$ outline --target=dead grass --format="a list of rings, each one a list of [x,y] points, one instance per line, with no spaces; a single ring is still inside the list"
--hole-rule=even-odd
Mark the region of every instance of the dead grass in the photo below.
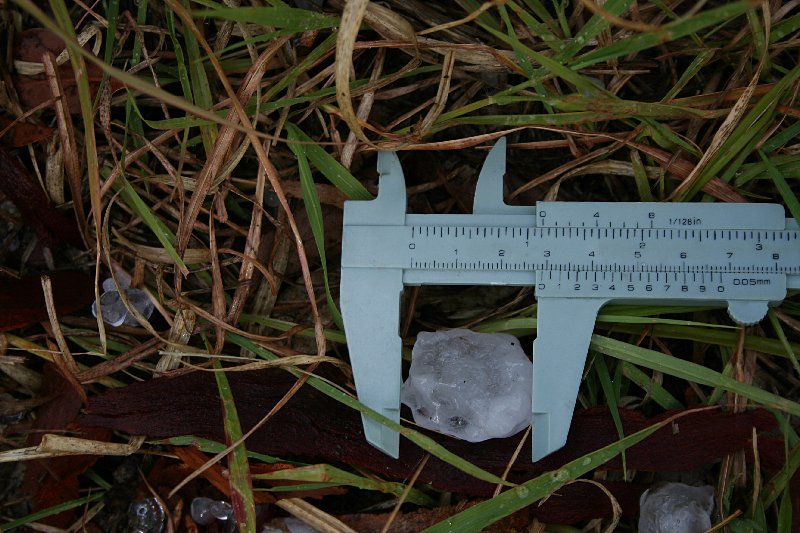
[[[16,401],[47,396],[31,384],[51,380],[44,368],[53,362],[83,402],[139,381],[211,367],[215,359],[242,370],[281,365],[299,380],[261,422],[265,423],[303,387],[312,387],[356,409],[337,303],[342,200],[369,198],[376,193],[375,150],[399,150],[407,171],[410,210],[428,213],[467,212],[484,150],[503,135],[509,140],[508,201],[526,203],[540,200],[781,202],[796,216],[800,211],[794,179],[800,176],[796,103],[800,22],[796,2],[565,2],[460,0],[452,4],[331,0],[320,10],[293,9],[279,2],[198,1],[74,3],[52,0],[47,8],[19,0],[2,13],[0,24],[10,44],[40,26],[63,41],[51,46],[39,35],[28,50],[10,47],[2,66],[2,141],[64,215],[75,221],[83,246],[51,246],[31,228],[30,209],[1,202],[3,270],[10,278],[75,268],[95,277],[94,298],[100,297],[102,279],[129,274],[132,286],[148,291],[156,310],[149,319],[131,310],[137,325],[113,327],[53,300],[60,289],[43,278],[46,314],[14,324],[4,336],[0,386]],[[701,472],[718,490],[717,522],[789,532],[792,521],[790,486],[800,455],[792,423],[797,405],[796,346],[800,308],[793,296],[763,324],[727,336],[725,316],[705,309],[689,313],[686,324],[647,322],[652,315],[689,311],[664,308],[610,309],[596,332],[615,337],[593,346],[601,365],[589,365],[580,399],[582,407],[604,405],[655,414],[668,407],[724,404],[737,412],[760,404],[775,408],[786,449],[783,469],[767,471],[738,454]],[[441,298],[426,289],[410,291],[403,331],[407,341],[419,330],[468,323],[488,330],[532,334],[524,320],[536,312],[529,294],[508,294],[497,300],[469,293]],[[370,470],[337,471],[334,483],[322,477],[299,481],[302,494],[277,505],[324,531],[342,531],[337,505],[349,509],[347,489],[317,505],[311,497],[337,486],[356,487],[396,504],[386,524],[403,522],[402,502],[449,501],[453,496],[409,482],[398,495],[397,484]],[[255,531],[254,511],[262,479],[263,458],[249,454],[237,411],[248,409],[224,394],[226,447],[206,448],[218,462],[227,456],[231,487],[221,492],[234,501],[241,530]],[[36,442],[36,410],[20,402],[21,419],[2,429],[7,461],[74,454],[69,440]],[[137,439],[125,445],[108,436],[81,441],[98,455],[155,454],[182,466],[165,445]],[[457,531],[476,531],[505,515],[507,491],[481,504],[484,521],[471,522],[479,507],[456,517]],[[502,481],[412,430],[408,431],[426,451],[485,480]],[[109,491],[109,472],[87,467],[71,474],[80,490]],[[5,530],[44,519],[11,504],[0,509]],[[74,520],[94,516],[96,496],[73,492]],[[187,501],[181,493],[167,501],[175,529],[185,528]],[[11,136],[34,124],[47,134],[11,144]],[[676,371],[656,366],[670,352],[682,355]],[[609,513],[592,531],[620,520]],[[616,475],[594,472],[595,481],[614,480]],[[629,472],[627,478],[648,481],[651,475]],[[0,180],[6,200],[14,182]],[[616,527],[633,530],[630,515]],[[207,483],[214,470],[195,473]]]

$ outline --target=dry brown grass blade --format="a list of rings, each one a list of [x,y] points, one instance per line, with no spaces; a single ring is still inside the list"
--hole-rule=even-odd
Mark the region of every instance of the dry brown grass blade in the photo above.
[[[241,103],[237,98],[225,75],[224,70],[208,44],[196,26],[190,14],[175,0],[167,0],[170,6],[178,15],[189,30],[193,33],[207,53],[212,64],[230,98],[231,103],[241,124],[246,126],[246,131],[260,163],[264,167],[266,174],[282,208],[286,214],[288,223],[294,238],[306,290],[309,297],[312,318],[314,323],[318,354],[323,356],[326,351],[326,342],[323,326],[316,301],[310,270],[303,241],[282,187],[280,175],[272,163],[259,141],[257,132],[253,128]]]
[[[430,454],[426,454],[414,472],[401,495],[398,499],[381,530],[381,533],[388,533],[392,525],[399,513],[402,506],[420,475],[427,464],[431,456]]]
[[[211,291],[211,305],[212,313],[215,319],[212,323],[215,331],[215,336],[214,353],[222,353],[225,342],[225,333],[220,324],[224,323],[226,306],[224,287],[220,265],[216,239],[216,228],[214,212],[212,210],[209,225],[209,242],[210,246],[212,282]]]
[[[199,176],[188,206],[177,232],[176,241],[176,248],[181,256],[187,248],[193,225],[223,165],[237,133],[234,128],[223,126],[220,130],[219,135],[212,154],[210,154]],[[252,127],[246,117],[242,117],[238,111],[240,101],[247,101],[255,92],[266,69],[266,65],[288,39],[284,38],[271,43],[250,69],[238,94],[231,94],[232,101],[236,100],[237,104],[228,112],[227,121]],[[179,11],[185,13],[185,9],[181,7]]]
[[[196,314],[189,309],[181,308],[175,314],[174,320],[168,335],[168,341],[165,352],[173,352],[171,353],[163,353],[156,366],[156,375],[161,374],[170,370],[174,370],[180,366],[182,359],[182,354],[177,354],[180,348],[187,345],[194,331],[196,324]]]
[[[336,518],[301,499],[297,498],[289,498],[276,501],[276,505],[314,528],[321,533],[358,533]]]
[[[263,221],[263,207],[262,202],[265,197],[266,177],[265,169],[261,166],[256,175],[256,183],[250,224],[245,244],[244,251],[240,256],[243,260],[238,279],[238,285],[234,293],[226,321],[232,324],[237,323],[251,290],[251,283],[257,267],[272,286],[277,287],[277,282],[266,268],[258,261],[257,256],[261,244]],[[239,255],[239,253],[231,250],[234,255]],[[262,146],[265,152],[268,146]]]
[[[171,256],[162,248],[149,246],[131,242],[127,239],[116,229],[112,229],[115,240],[132,251],[136,256],[154,264],[174,264]],[[211,254],[210,250],[201,248],[189,248],[184,253],[184,260],[190,264],[204,264],[210,262],[211,258]]]
[[[671,197],[675,198],[679,197],[692,188],[709,162],[717,153],[740,122],[747,110],[758,84],[764,64],[767,59],[766,55],[768,47],[765,47],[764,53],[757,64],[756,69],[750,81],[716,132],[708,148],[704,151],[703,155],[690,174],[673,192]],[[766,40],[769,40],[770,27],[769,2],[761,2],[764,18]]]
[[[81,167],[73,123],[68,111],[68,103],[55,64],[55,58],[49,53],[43,56],[43,67],[49,83],[54,99],[55,114],[57,122],[57,129],[61,145],[61,150],[65,171],[68,178],[75,211],[81,234],[85,240],[88,234],[85,215],[82,202],[82,182]],[[48,189],[55,188],[55,184],[48,184]]]
[[[459,150],[474,147],[506,136],[513,133],[526,129],[528,127],[518,127],[485,134],[477,135],[469,137],[458,139],[443,141],[435,141],[423,143],[406,145],[401,149],[406,150],[422,151]]]
[[[691,162],[658,148],[632,140],[636,132],[635,130],[624,135],[594,132],[586,132],[565,128],[536,126],[529,128],[557,132],[577,136],[593,138],[602,138],[621,143],[645,153],[664,166],[664,170],[676,178],[683,179],[690,174],[694,167]],[[748,201],[746,197],[735,190],[732,186],[718,178],[713,178],[701,189],[706,193],[722,201],[743,203]]]
[[[425,35],[457,27],[475,20],[479,16],[493,7],[505,4],[505,0],[493,0],[484,3],[466,16],[460,19],[428,28],[419,32],[418,35]]]
[[[65,202],[64,187],[65,167],[64,169],[64,152],[61,147],[61,140],[59,132],[55,132],[50,138],[47,144],[47,153],[45,167],[45,183],[48,196],[56,205],[60,205]]]
[[[407,20],[392,10],[366,0],[347,0],[344,5],[340,28],[337,37],[335,73],[336,98],[341,116],[358,139],[374,148],[375,144],[366,136],[362,123],[353,107],[350,85],[350,78],[353,67],[353,54],[361,22],[365,22],[384,38],[391,41],[396,41],[407,44],[402,48],[414,57],[406,68],[416,68],[420,61],[419,52],[416,46],[416,35]]]
[[[286,269],[288,262],[291,245],[291,241],[285,230],[279,225],[275,233],[270,254],[268,261],[269,269],[277,283],[273,287],[268,278],[261,279],[255,294],[252,300],[251,313],[263,316],[270,316],[274,307],[280,287],[280,280]],[[255,335],[261,335],[265,329],[262,325],[254,323],[247,326],[247,331]],[[241,353],[246,356],[254,356],[251,352],[243,348]]]
[[[306,366],[310,365],[329,364],[342,368],[347,368],[349,365],[340,359],[328,356],[306,355],[301,354],[299,355],[291,355],[268,361],[260,360],[248,363],[244,363],[222,369],[206,368],[187,364],[185,365],[200,371],[211,372],[239,372],[260,370],[270,368],[282,368]],[[161,354],[176,356],[190,355],[190,353],[184,352],[163,350]],[[239,357],[225,358],[228,359],[239,359]]]
[[[340,163],[346,168],[350,169],[353,156],[356,150],[358,139],[353,131],[350,131],[347,139],[341,151]],[[370,112],[375,101],[375,89],[363,94],[357,112],[357,118],[361,121],[367,121]],[[379,49],[376,56],[370,78],[370,86],[377,83],[383,71],[383,67],[386,53],[384,49]]]
[[[159,348],[163,343],[161,339],[153,338],[137,346],[122,354],[118,355],[113,358],[95,365],[80,372],[77,376],[81,383],[102,382],[105,377],[124,370],[140,361],[157,353]]]
[[[139,450],[144,441],[144,437],[131,437],[129,444],[114,443],[50,434],[44,434],[38,446],[0,452],[0,463],[77,455],[118,456],[128,456]]]
[[[106,208],[106,216],[102,221],[102,226],[99,227],[97,233],[98,239],[101,239],[102,245],[99,249],[99,253],[104,255],[107,265],[111,266],[109,272],[116,286],[121,287],[125,285],[118,278],[118,274],[113,266],[115,263],[111,255],[111,246],[109,232],[109,226],[111,217],[110,213],[117,196],[115,196],[110,199]],[[163,342],[167,341],[153,327],[137,308],[132,305],[128,299],[125,291],[118,291],[119,297],[126,309],[136,320],[154,339]],[[106,338],[105,325],[102,318],[102,306],[97,305],[96,310],[102,351],[106,354]],[[99,293],[100,285],[99,281],[100,257],[98,256],[95,274],[96,275],[95,288],[96,294]],[[155,307],[160,307],[159,302],[154,302]],[[99,295],[96,295],[96,301],[99,301]]]
[[[84,405],[88,403],[86,392],[80,383],[77,377],[80,371],[79,367],[73,357],[59,324],[52,291],[52,283],[48,275],[42,275],[41,281],[46,307],[52,332],[59,350],[53,350],[52,354],[54,362],[63,376],[75,390],[79,394]]]
[[[369,0],[350,0],[345,2],[339,31],[337,38],[335,72],[336,98],[343,118],[353,133],[363,142],[374,147],[373,143],[368,139],[361,127],[360,122],[353,108],[350,87],[350,76],[353,68],[352,61],[354,46],[363,19],[369,4]]]
[[[622,509],[618,501],[609,490],[609,489],[602,484],[594,480],[588,479],[578,479],[565,484],[567,485],[575,483],[587,483],[596,487],[604,493],[609,500],[612,507],[613,513],[612,521],[603,532],[605,533],[611,533],[616,530],[622,515]]]
[[[105,197],[110,192],[117,177],[123,174],[124,170],[135,163],[142,157],[152,151],[156,147],[174,137],[177,131],[173,129],[165,131],[152,140],[146,139],[142,139],[144,146],[137,148],[126,153],[125,159],[114,166],[105,181],[100,191],[101,197]]]
[[[519,440],[519,442],[505,468],[501,477],[502,481],[506,481],[511,469],[522,451],[523,447],[531,432],[533,426],[529,425]],[[504,487],[502,484],[498,484],[495,488],[493,495],[495,497],[499,495]]]
[[[450,51],[444,56],[442,67],[442,72],[439,85],[436,96],[434,100],[434,104],[429,110],[419,126],[418,131],[419,138],[425,138],[432,128],[434,123],[444,110],[448,99],[455,61],[455,56],[454,52]]]
[[[619,149],[624,144],[616,142],[610,146],[599,148],[591,152],[564,164],[526,183],[515,190],[509,195],[509,199],[513,199],[524,192],[548,182],[556,179],[563,174],[590,161],[606,155]]]

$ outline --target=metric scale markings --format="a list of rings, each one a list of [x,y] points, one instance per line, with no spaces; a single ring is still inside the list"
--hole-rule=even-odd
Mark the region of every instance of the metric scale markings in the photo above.
[[[565,445],[591,335],[598,310],[609,301],[627,304],[726,305],[732,318],[741,325],[761,321],[769,306],[782,302],[788,288],[800,288],[800,230],[793,219],[786,219],[782,206],[771,204],[702,204],[539,202],[534,206],[507,206],[502,200],[502,181],[505,168],[505,144],[503,139],[490,151],[479,178],[472,215],[407,215],[404,178],[397,156],[388,152],[379,154],[380,189],[378,198],[369,202],[346,202],[343,233],[341,306],[358,396],[363,403],[394,421],[399,421],[401,374],[401,346],[398,334],[400,296],[404,285],[438,284],[534,286],[537,303],[537,335],[533,349],[533,460],[539,459]],[[399,435],[364,415],[366,440],[396,458],[399,453]]]

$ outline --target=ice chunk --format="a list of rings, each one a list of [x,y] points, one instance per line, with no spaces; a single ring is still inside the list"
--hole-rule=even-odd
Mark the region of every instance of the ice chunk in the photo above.
[[[524,429],[531,421],[532,364],[521,348],[519,340],[508,334],[477,333],[463,328],[448,331],[420,333],[412,352],[412,362],[408,378],[402,387],[401,400],[411,408],[416,423],[425,428],[435,430],[471,442],[478,442],[493,438],[508,437]]]
[[[143,289],[129,288],[131,278],[125,273],[118,271],[116,275],[120,285],[116,284],[113,278],[105,279],[102,285],[104,291],[100,297],[99,302],[102,312],[104,322],[112,326],[129,325],[136,326],[138,322],[125,305],[119,293],[119,289],[123,290],[129,303],[133,307],[147,319],[151,316],[154,306],[148,295]],[[92,314],[97,317],[97,301],[92,304]]]
[[[149,497],[131,503],[128,511],[129,527],[127,531],[134,533],[162,533],[165,519],[165,512],[159,501],[155,498]]]
[[[207,526],[218,521],[225,521],[233,519],[233,510],[231,505],[224,501],[219,501],[204,497],[197,497],[192,500],[190,509],[193,520],[199,525]]]
[[[652,487],[644,492],[640,498],[640,515],[638,527],[639,533],[702,533],[711,527],[711,513],[714,507],[714,489],[709,486],[696,487],[680,483],[669,482]]]

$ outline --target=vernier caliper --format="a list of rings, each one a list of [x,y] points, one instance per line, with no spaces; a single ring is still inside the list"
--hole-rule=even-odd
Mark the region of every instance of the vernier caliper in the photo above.
[[[800,288],[800,231],[794,219],[786,219],[783,208],[776,204],[538,202],[535,207],[506,205],[503,200],[503,178],[505,171],[505,142],[502,138],[489,153],[479,176],[472,215],[406,214],[405,180],[396,154],[382,151],[378,156],[379,194],[374,201],[345,202],[341,281],[341,309],[359,401],[393,421],[399,422],[401,378],[400,298],[404,285],[505,285],[534,286],[537,303],[537,336],[533,345],[533,389],[532,393],[533,461],[538,460],[565,445],[597,312],[607,302],[626,304],[726,305],[732,319],[742,325],[754,324],[785,297],[787,288]],[[395,458],[399,456],[399,434],[370,418],[362,416],[367,441]]]

